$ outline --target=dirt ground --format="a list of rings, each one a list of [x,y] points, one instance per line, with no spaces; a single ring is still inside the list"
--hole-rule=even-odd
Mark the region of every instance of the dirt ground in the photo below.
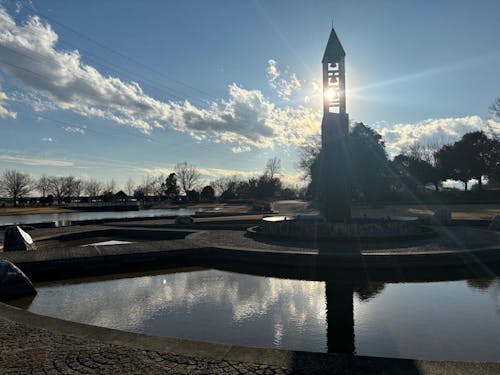
[[[441,206],[435,205],[388,205],[375,208],[367,206],[362,206],[352,205],[352,214],[355,216],[371,215],[392,216],[411,216],[432,215],[435,210]],[[452,210],[452,217],[455,219],[483,219],[490,220],[496,215],[500,215],[500,204],[463,204],[461,205],[451,205],[445,206]],[[281,214],[313,213],[317,211],[310,208],[308,202],[298,201],[279,201],[274,203],[273,207]]]
[[[358,206],[354,205],[352,208],[353,215],[360,216],[364,214],[369,214],[389,216],[411,216],[430,215],[440,206],[436,205],[421,206],[417,205],[389,205],[375,208],[366,206]],[[452,215],[454,219],[485,219],[490,220],[496,215],[500,215],[500,204],[464,204],[460,205],[447,205],[452,211]],[[49,214],[55,213],[72,212],[71,210],[61,208],[55,207],[0,207],[0,215]],[[313,213],[316,211],[310,208],[309,203],[302,201],[297,200],[293,201],[278,201],[273,204],[273,208],[281,214]],[[191,207],[202,207],[214,212],[227,213],[242,213],[247,212],[252,208],[248,205],[220,204],[215,203],[211,204],[203,203],[188,206]],[[180,208],[176,205],[163,205],[153,208]]]
[[[0,216],[11,215],[16,215],[37,214],[48,214],[68,212],[74,212],[71,210],[61,208],[55,207],[0,207]]]
[[[452,217],[455,219],[481,219],[490,220],[496,215],[500,215],[500,205],[496,204],[465,204],[461,205],[451,205],[445,206],[452,211]],[[392,215],[411,216],[432,215],[435,210],[443,206],[433,205],[424,206],[412,205],[392,205],[381,208],[357,207],[353,207],[353,213],[368,213]]]

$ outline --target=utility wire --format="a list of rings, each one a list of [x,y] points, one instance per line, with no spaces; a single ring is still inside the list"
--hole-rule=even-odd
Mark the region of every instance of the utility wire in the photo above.
[[[175,93],[175,90],[162,85],[162,87],[159,87],[154,83],[146,78],[142,77],[134,77],[134,73],[119,67],[118,66],[103,59],[108,65],[101,63],[96,60],[92,58],[87,58],[97,64],[115,72],[115,73],[128,75],[132,80],[144,81],[147,85],[156,90],[164,93],[171,98],[174,98],[180,101],[184,101],[185,98]],[[31,55],[17,50],[4,45],[0,45],[0,49],[4,48],[12,52],[30,59],[36,62],[48,65],[53,62],[46,58],[42,55],[35,57]],[[27,70],[28,71],[41,77],[41,75],[33,71],[18,66],[19,69]],[[204,105],[205,103],[198,99],[194,98],[200,105]],[[14,67],[14,64],[9,63],[4,60],[1,60],[6,64]],[[122,69],[121,73],[119,70]],[[63,43],[66,44],[70,43]]]
[[[53,18],[38,10],[32,9],[40,15],[53,23],[58,25],[91,42],[103,49],[107,50],[117,55],[157,74],[165,78],[208,97],[214,100],[217,100],[217,98],[211,94],[205,91],[186,83],[179,80],[171,77],[160,71],[146,64],[141,61],[127,55],[110,47],[109,47],[98,41],[92,38]]]

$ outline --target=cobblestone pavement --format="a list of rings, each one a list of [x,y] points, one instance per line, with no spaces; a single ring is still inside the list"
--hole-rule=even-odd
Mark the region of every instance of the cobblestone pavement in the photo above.
[[[289,374],[291,370],[265,365],[249,363],[214,360],[172,354],[123,346],[101,343],[67,335],[58,334],[47,330],[31,327],[0,318],[0,373],[5,374],[155,374],[163,373],[174,374]]]
[[[271,239],[255,239],[240,231],[221,231],[215,230],[192,234],[187,237],[199,246],[217,246],[236,249],[241,248],[276,251],[297,251],[320,252],[324,250],[338,250],[348,252],[355,250],[370,253],[368,252],[402,253],[448,251],[460,250],[464,248],[471,249],[486,247],[500,247],[500,233],[471,227],[448,227],[440,230],[440,236],[428,239],[403,241],[355,243],[302,241],[291,241]]]

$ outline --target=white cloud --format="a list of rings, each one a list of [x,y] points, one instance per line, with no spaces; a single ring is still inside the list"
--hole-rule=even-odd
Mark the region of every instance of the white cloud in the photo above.
[[[231,150],[234,153],[242,153],[251,151],[251,148],[248,146],[240,146],[236,147],[232,147]]]
[[[303,86],[297,77],[295,73],[289,74],[289,78],[283,78],[283,75],[279,69],[277,61],[273,59],[268,60],[268,65],[266,71],[270,87],[274,89],[280,98],[286,101],[290,100],[291,95],[297,90]]]
[[[50,110],[56,110],[57,108],[53,103],[31,91],[27,92],[14,91],[11,94],[10,100],[15,102],[24,104],[29,106],[36,112],[42,112]]]
[[[17,117],[17,113],[10,111],[6,108],[4,102],[8,100],[7,94],[1,91],[0,92],[0,119],[3,118],[9,118],[9,117],[14,119]]]
[[[0,154],[0,161],[2,161],[20,164],[36,166],[62,167],[74,166],[74,163],[69,161],[63,160],[45,159],[33,158],[21,156],[14,156],[10,155]]]
[[[389,125],[384,123],[375,126],[376,130],[383,136],[389,154],[393,156],[399,153],[415,143],[428,144],[446,144],[460,139],[465,133],[473,131],[482,130],[488,133],[490,128],[499,129],[500,123],[493,120],[484,120],[477,116],[466,116],[468,117],[456,118],[429,119],[416,123],[400,123],[393,125]]]
[[[22,5],[20,1],[17,1],[15,5],[15,13],[18,14],[19,14],[22,8]]]
[[[173,103],[171,121],[175,129],[186,131],[193,135],[197,134],[216,141],[243,144],[258,147],[272,147],[276,142],[283,145],[302,144],[307,137],[319,131],[320,116],[318,112],[310,108],[301,106],[295,107],[278,107],[262,94],[261,90],[248,90],[234,83],[229,86],[229,99],[218,103],[212,102],[209,109],[199,109],[188,102],[182,103]]]
[[[235,144],[241,146],[270,147],[277,143],[285,145],[300,144],[313,132],[318,133],[320,116],[317,111],[304,107],[278,107],[258,90],[248,90],[234,83],[229,86],[229,99],[209,102],[205,108],[198,107],[188,102],[163,102],[147,96],[137,82],[124,82],[116,77],[104,76],[95,68],[82,62],[78,51],[64,51],[55,49],[58,37],[49,24],[43,22],[37,17],[31,17],[25,24],[17,25],[15,20],[0,6],[0,51],[2,58],[1,67],[42,97],[34,109],[42,110],[47,107],[43,104],[47,101],[56,108],[75,112],[83,116],[106,119],[124,125],[134,127],[144,132],[150,132],[156,128],[170,127],[178,131],[188,133],[196,139]],[[302,84],[293,73],[286,79],[281,77],[275,83],[281,97],[287,99]],[[281,74],[271,70],[269,74]],[[314,117],[316,122],[310,123]]]
[[[269,59],[268,62],[268,66],[266,70],[267,75],[270,82],[274,82],[279,78],[280,74],[280,72],[277,66],[277,61],[273,59]]]
[[[138,84],[134,82],[126,83],[115,77],[105,77],[94,68],[81,62],[79,51],[57,51],[55,47],[59,36],[53,31],[50,25],[44,23],[37,17],[31,17],[24,25],[17,25],[15,21],[4,9],[0,7],[0,50],[2,57],[2,67],[24,83],[49,99],[59,108],[71,110],[83,115],[109,119],[127,125],[135,127],[146,132],[151,130],[153,120],[164,117],[168,112],[169,106],[154,99],[144,94]]]
[[[63,130],[70,133],[77,133],[83,135],[85,135],[85,130],[84,128],[76,127],[66,126],[68,127],[63,127]]]
[[[49,137],[45,137],[41,138],[42,141],[52,143],[56,141],[53,138]]]

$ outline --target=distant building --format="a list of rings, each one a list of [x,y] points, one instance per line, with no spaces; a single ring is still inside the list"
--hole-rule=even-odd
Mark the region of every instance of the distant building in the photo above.
[[[115,194],[114,195],[114,201],[123,202],[127,202],[129,200],[129,196],[121,190]]]

